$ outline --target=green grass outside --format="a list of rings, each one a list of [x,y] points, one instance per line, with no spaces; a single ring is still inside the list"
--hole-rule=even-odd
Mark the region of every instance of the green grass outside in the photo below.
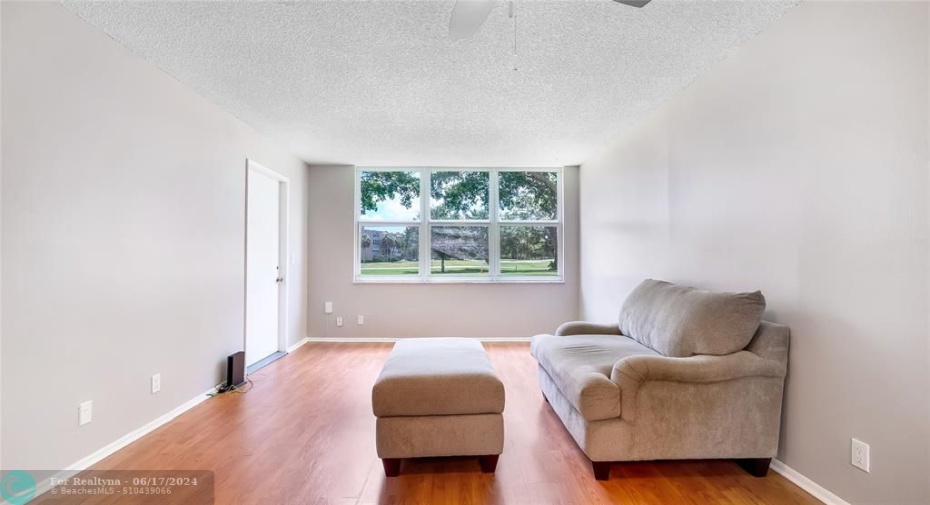
[[[441,272],[442,262],[435,259],[431,261],[431,269],[430,273],[436,275],[489,275],[489,265],[485,262],[478,260],[445,260],[445,272]]]
[[[548,268],[552,260],[501,260],[501,275],[526,276],[556,276],[557,272]],[[398,262],[362,262],[361,275],[384,276],[411,275],[418,275],[418,263],[413,261],[402,261]],[[440,272],[441,264],[440,260],[431,260],[431,274],[442,275],[483,275],[488,273],[488,266],[483,262],[475,260],[449,260],[445,262],[446,270],[444,274]]]
[[[414,261],[400,261],[396,262],[362,262],[361,275],[395,276],[393,275],[418,275],[418,262]]]
[[[545,276],[557,276],[558,272],[549,268],[552,260],[548,259],[542,260],[501,260],[501,275],[522,275]]]

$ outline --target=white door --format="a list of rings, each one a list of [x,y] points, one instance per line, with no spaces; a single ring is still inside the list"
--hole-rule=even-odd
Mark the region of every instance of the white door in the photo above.
[[[261,172],[249,169],[247,178],[246,285],[246,362],[247,367],[279,351],[279,285],[281,277],[279,261],[280,257],[280,182]]]

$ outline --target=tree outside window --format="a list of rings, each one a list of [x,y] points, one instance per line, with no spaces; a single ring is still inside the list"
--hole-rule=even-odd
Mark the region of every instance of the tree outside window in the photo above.
[[[358,210],[357,216],[358,244],[357,278],[412,277],[423,281],[453,278],[484,280],[561,280],[559,260],[561,223],[559,181],[561,169],[529,170],[497,169],[429,169],[407,170],[358,169]],[[428,193],[428,198],[423,199],[421,193]]]

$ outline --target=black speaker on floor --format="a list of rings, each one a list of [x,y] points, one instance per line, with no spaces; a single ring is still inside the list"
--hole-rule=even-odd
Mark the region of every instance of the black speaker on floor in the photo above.
[[[225,389],[227,390],[240,387],[245,384],[245,355],[244,351],[239,351],[227,357],[227,379]]]

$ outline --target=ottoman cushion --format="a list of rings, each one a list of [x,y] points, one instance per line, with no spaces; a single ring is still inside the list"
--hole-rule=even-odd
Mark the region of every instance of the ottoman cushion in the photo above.
[[[373,413],[378,417],[477,414],[501,414],[504,408],[504,386],[495,375],[487,354],[479,341],[465,338],[418,338],[398,341],[389,356],[372,390]]]

